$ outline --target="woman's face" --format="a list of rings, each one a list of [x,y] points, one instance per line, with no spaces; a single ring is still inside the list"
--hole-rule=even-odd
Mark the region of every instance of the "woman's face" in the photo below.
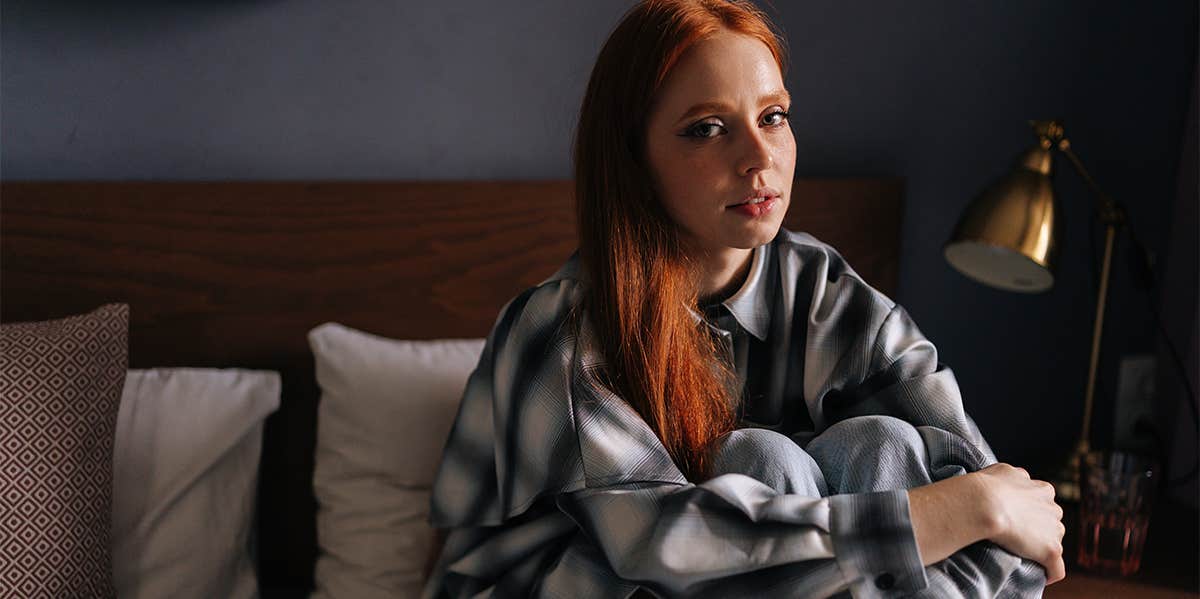
[[[753,37],[724,31],[691,47],[677,63],[662,84],[648,118],[645,155],[659,196],[671,218],[681,227],[688,241],[699,249],[719,252],[730,248],[749,249],[768,242],[777,234],[789,202],[795,162],[795,141],[787,118],[790,102],[777,64],[767,45]]]

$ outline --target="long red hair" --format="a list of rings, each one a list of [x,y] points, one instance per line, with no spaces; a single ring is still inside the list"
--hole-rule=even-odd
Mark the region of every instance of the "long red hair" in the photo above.
[[[690,46],[724,29],[756,37],[768,46],[781,70],[785,71],[785,48],[767,17],[753,5],[740,0],[646,0],[631,8],[599,52],[582,104],[574,148],[576,198],[581,262],[589,282],[584,301],[585,311],[595,329],[606,359],[605,382],[631,405],[653,429],[678,466],[691,481],[707,479],[710,468],[709,448],[713,441],[736,426],[736,403],[741,392],[713,337],[687,310],[699,310],[694,260],[685,252],[678,226],[669,217],[655,192],[644,151],[647,114],[666,76]]]

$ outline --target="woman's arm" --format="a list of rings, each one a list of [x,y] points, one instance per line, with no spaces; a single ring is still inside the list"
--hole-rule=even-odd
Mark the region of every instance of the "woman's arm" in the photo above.
[[[833,248],[818,243],[822,251],[808,258],[809,267],[818,269],[807,317],[805,395],[811,415],[819,430],[852,416],[872,414],[895,415],[913,424],[933,426],[966,439],[980,451],[989,467],[910,490],[911,521],[924,564],[934,564],[978,541],[989,540],[1010,553],[1043,565],[1048,583],[1063,579],[1061,508],[1054,503],[1050,484],[1032,480],[1024,470],[996,462],[993,452],[963,408],[961,392],[952,371],[938,360],[938,351],[903,308],[864,282]]]
[[[1032,480],[1025,470],[1002,463],[997,463],[976,472],[941,480],[909,491],[910,518],[919,551],[924,565],[933,564],[978,541],[989,540],[1012,553],[1040,563],[1045,568],[1047,585],[1066,577],[1061,542],[1065,530],[1061,522],[1062,510],[1053,500],[1053,487],[1044,481]]]
[[[773,596],[785,588],[804,589],[803,596],[828,597],[848,588],[857,599],[904,597],[922,591],[928,585],[909,521],[908,493],[904,490],[836,495],[825,497],[782,494],[761,482],[740,474],[724,474],[696,485],[632,484],[580,491],[560,496],[556,504],[579,525],[603,557],[604,563],[622,580],[633,581],[666,596],[726,597]],[[893,584],[876,586],[880,576],[892,580]]]

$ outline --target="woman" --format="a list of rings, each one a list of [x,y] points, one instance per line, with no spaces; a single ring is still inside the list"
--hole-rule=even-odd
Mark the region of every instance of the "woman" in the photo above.
[[[648,0],[633,7],[603,46],[582,104],[575,155],[580,251],[549,279],[512,300],[502,311],[465,393],[433,490],[431,523],[451,531],[425,591],[425,597],[627,597],[640,591],[669,597],[800,596],[1026,596],[1063,577],[1061,514],[1049,485],[999,463],[964,411],[954,378],[902,308],[863,282],[832,248],[809,235],[780,229],[791,191],[796,146],[787,121],[790,100],[783,84],[783,50],[764,16],[745,2]]]

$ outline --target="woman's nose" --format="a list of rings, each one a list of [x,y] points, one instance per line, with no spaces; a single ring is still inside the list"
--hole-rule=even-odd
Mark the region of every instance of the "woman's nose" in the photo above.
[[[770,169],[774,161],[771,149],[761,131],[755,130],[744,136],[744,141],[737,167],[738,173],[743,176],[750,175],[762,170]]]

